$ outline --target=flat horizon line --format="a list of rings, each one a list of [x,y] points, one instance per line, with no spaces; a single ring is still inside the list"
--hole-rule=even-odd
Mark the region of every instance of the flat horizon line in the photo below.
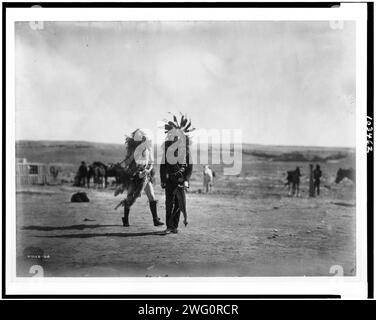
[[[243,142],[241,143],[235,143],[236,145],[240,144],[244,145],[248,145],[266,147],[287,147],[296,148],[300,147],[307,148],[326,148],[347,149],[356,149],[356,146],[333,146],[311,145],[296,145],[278,144],[280,145],[272,144],[267,144],[248,142]],[[29,139],[15,139],[16,143],[21,142],[39,142],[62,143],[66,142],[73,143],[87,143],[96,144],[119,145],[124,145],[124,141],[123,143],[111,142],[103,142],[84,140],[50,140],[46,139],[42,140],[38,139],[39,140]],[[219,145],[219,143],[210,143],[213,145]],[[204,144],[209,144],[207,143],[201,143]]]

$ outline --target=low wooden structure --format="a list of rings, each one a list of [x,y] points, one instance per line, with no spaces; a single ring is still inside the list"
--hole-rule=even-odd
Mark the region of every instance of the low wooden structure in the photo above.
[[[51,165],[43,163],[28,163],[26,159],[21,160],[17,159],[16,166],[16,187],[27,185],[32,185],[34,184],[43,185],[55,182],[56,177],[53,176],[53,170]]]

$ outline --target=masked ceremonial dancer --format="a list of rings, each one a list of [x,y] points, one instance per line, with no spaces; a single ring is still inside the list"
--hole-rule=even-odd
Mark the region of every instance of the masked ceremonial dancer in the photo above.
[[[165,189],[166,221],[167,228],[165,233],[177,233],[181,211],[183,213],[185,227],[188,223],[187,221],[186,198],[186,191],[189,186],[189,180],[191,176],[193,167],[190,155],[189,140],[188,133],[194,130],[191,125],[186,116],[181,115],[180,121],[173,115],[173,121],[166,121],[165,128],[166,137],[163,149],[163,156],[160,167],[160,172],[161,186]]]
[[[128,227],[129,225],[129,214],[131,206],[135,203],[136,199],[140,196],[143,189],[148,197],[150,209],[153,219],[154,226],[160,226],[165,224],[159,220],[157,213],[157,203],[154,192],[153,183],[154,176],[152,142],[141,129],[136,129],[131,135],[126,137],[126,154],[124,162],[124,171],[120,178],[121,184],[115,191],[115,196],[124,192],[127,191],[127,195],[125,199],[120,202],[116,207],[123,206],[124,208],[123,226]]]

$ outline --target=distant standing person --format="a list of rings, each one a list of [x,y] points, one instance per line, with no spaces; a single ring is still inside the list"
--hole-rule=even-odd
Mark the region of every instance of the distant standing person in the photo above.
[[[84,161],[82,161],[80,166],[79,169],[79,186],[85,186],[86,184],[86,179],[88,170],[86,165]]]
[[[322,172],[320,168],[320,165],[316,165],[316,167],[314,171],[313,170],[314,184],[314,188],[315,194],[317,191],[317,195],[320,195],[320,179],[322,175]]]
[[[210,165],[205,165],[203,171],[203,186],[207,193],[211,191],[213,183],[213,177],[215,176],[214,171],[208,166]]]
[[[309,173],[310,171],[309,178],[309,197],[315,197],[315,192],[314,183],[313,164],[310,164],[309,166],[310,168]]]

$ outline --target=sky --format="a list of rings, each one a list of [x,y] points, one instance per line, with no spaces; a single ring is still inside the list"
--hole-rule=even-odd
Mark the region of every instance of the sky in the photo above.
[[[171,117],[168,113],[186,113],[197,129],[241,129],[243,142],[276,145],[336,146],[355,147],[355,23],[347,20],[341,29],[332,29],[328,21],[192,22],[44,22],[42,29],[31,28],[28,22],[16,22],[16,138],[32,140],[72,140],[123,143],[125,135],[140,127],[155,130],[160,120]]]

